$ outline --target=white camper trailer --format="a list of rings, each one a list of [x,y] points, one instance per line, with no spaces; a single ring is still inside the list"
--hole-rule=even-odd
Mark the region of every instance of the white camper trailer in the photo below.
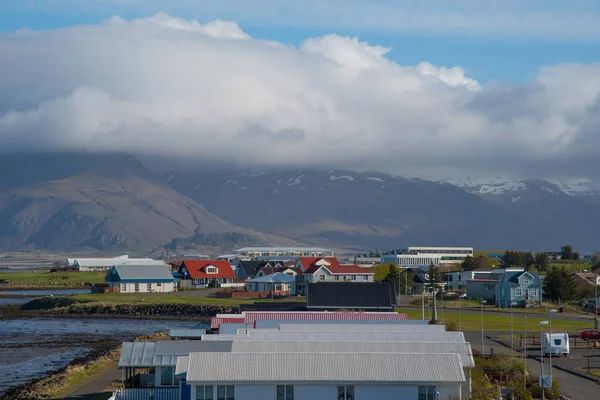
[[[553,356],[557,356],[568,355],[570,351],[569,338],[567,333],[544,333],[542,337],[542,346],[545,357],[551,353]]]

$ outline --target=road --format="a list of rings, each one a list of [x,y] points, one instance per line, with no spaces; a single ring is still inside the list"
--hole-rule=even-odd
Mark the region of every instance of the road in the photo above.
[[[561,393],[573,400],[587,400],[599,398],[600,389],[600,385],[594,382],[560,370],[552,368],[552,377],[560,382]],[[496,354],[509,353],[510,349],[488,338],[488,336],[499,336],[506,335],[506,332],[484,332],[484,339],[483,344],[486,355],[492,351]],[[481,333],[472,331],[470,332],[464,332],[466,340],[470,342],[473,349],[481,350]],[[529,369],[533,376],[539,376],[541,366],[539,361],[533,358],[528,357],[527,361]],[[548,374],[548,367],[549,369],[548,359],[545,359],[544,364],[545,373]],[[577,351],[582,353],[582,350]]]

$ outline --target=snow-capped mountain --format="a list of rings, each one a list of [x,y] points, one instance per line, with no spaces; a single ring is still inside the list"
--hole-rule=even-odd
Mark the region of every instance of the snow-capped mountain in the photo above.
[[[598,196],[597,185],[592,181],[588,179],[573,179],[569,180],[549,179],[537,179],[521,180],[509,177],[477,178],[468,177],[466,178],[456,178],[443,181],[445,183],[449,183],[459,187],[473,194],[481,196],[489,196],[500,195],[511,199],[511,200],[523,195],[523,193],[532,190],[540,190],[550,194],[560,195],[577,196]]]

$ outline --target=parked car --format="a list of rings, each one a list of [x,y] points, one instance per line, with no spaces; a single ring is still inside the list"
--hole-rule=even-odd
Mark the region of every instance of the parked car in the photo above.
[[[592,329],[582,331],[579,335],[579,339],[580,338],[584,340],[600,340],[600,330]]]

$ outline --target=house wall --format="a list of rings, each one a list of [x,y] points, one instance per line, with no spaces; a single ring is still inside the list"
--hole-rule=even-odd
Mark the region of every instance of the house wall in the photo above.
[[[498,285],[497,294],[497,304],[501,307],[510,307],[511,303],[518,303],[524,301],[526,298],[526,293],[529,302],[536,301],[541,301],[542,295],[542,288],[538,281],[534,279],[530,279],[530,283],[526,285],[520,283],[517,285],[512,285],[507,279],[503,279]]]
[[[146,282],[141,282],[137,283],[139,290],[136,291],[136,283],[128,283],[112,282],[108,284],[112,287],[113,286],[119,286],[120,290],[120,293],[148,293],[152,292],[161,293],[173,292],[175,289],[175,282],[166,282],[158,283],[154,282],[150,283]],[[150,285],[150,290],[148,290],[148,285]]]
[[[496,288],[499,283],[489,282],[475,282],[467,281],[467,289],[466,293],[468,298],[472,299],[476,299],[489,300],[496,296]]]
[[[311,283],[344,281],[349,282],[374,282],[374,274],[363,275],[357,274],[348,274],[344,275],[336,274],[331,274],[321,268],[314,273],[310,279],[311,275],[304,275],[308,278],[306,281]]]
[[[354,386],[356,399],[391,399],[418,400],[418,385],[396,385],[390,384],[386,385],[370,384],[355,384]],[[337,398],[337,384],[296,384],[294,387],[294,400],[329,400]],[[241,384],[235,385],[235,399],[239,400],[276,399],[276,384]],[[440,393],[439,400],[453,398],[452,396],[460,396],[461,392],[460,385],[452,385],[436,386],[436,391]],[[191,398],[196,399],[196,387],[194,384],[191,391]]]

